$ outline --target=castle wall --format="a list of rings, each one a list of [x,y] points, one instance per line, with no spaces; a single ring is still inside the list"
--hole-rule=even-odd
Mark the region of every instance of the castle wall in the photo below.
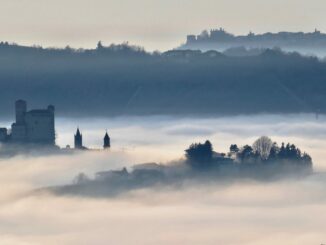
[[[55,136],[54,119],[54,115],[51,111],[47,110],[41,110],[37,111],[33,111],[27,112],[25,117],[26,129],[27,139],[29,142],[36,143],[43,143],[54,144],[55,142]]]
[[[11,140],[14,142],[25,142],[26,140],[26,128],[25,124],[19,124],[13,123],[12,126]]]

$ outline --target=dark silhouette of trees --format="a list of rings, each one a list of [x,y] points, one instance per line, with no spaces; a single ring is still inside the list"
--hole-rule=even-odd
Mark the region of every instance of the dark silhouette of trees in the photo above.
[[[290,161],[295,161],[300,164],[311,164],[312,162],[312,160],[310,156],[306,153],[302,153],[301,150],[294,145],[289,143],[285,145],[283,142],[282,145],[278,153],[278,159]]]
[[[283,141],[279,151],[278,156],[281,158],[285,158],[286,156],[286,154],[285,145]]]
[[[228,157],[235,158],[237,155],[239,151],[239,149],[237,145],[235,144],[231,144],[230,148],[229,149],[229,153],[227,155]]]
[[[291,143],[286,144],[286,147],[284,143],[283,142],[280,148],[278,153],[278,157],[279,159],[296,160],[300,160],[302,157],[303,156],[300,149],[295,146],[294,144],[289,144]]]
[[[154,54],[145,52],[142,48],[125,44],[104,46],[100,42],[97,49],[48,49],[40,47],[26,47],[5,43],[0,44],[0,78],[1,82],[0,99],[0,105],[1,115],[11,116],[10,103],[19,97],[25,98],[33,103],[47,103],[49,100],[59,108],[58,112],[63,116],[69,115],[74,116],[104,116],[121,114],[133,114],[142,115],[146,114],[187,115],[216,114],[229,114],[266,112],[271,113],[284,112],[315,112],[317,108],[321,108],[320,113],[325,113],[326,98],[324,94],[326,87],[324,80],[326,76],[326,63],[322,62],[317,59],[279,52],[274,50],[265,51],[261,55],[242,57],[228,57],[218,52],[213,51],[207,52],[174,50],[167,52]],[[288,96],[289,91],[297,96]],[[277,74],[277,85],[275,81],[275,74]],[[92,98],[87,101],[83,98]]]
[[[278,159],[278,155],[280,151],[280,149],[277,144],[278,143],[274,142],[270,150],[270,151],[269,155],[268,160],[274,162]]]
[[[230,152],[233,153],[238,153],[239,151],[239,149],[237,145],[235,144],[231,144],[230,148]]]
[[[211,142],[207,140],[204,144],[200,143],[196,143],[192,144],[189,148],[185,150],[186,154],[187,163],[191,166],[195,168],[199,168],[203,169],[208,167],[211,165],[213,157],[213,148]]]
[[[246,145],[242,147],[242,148],[239,152],[237,156],[237,157],[242,163],[253,162],[255,161],[255,159],[257,156],[254,151],[252,147],[248,145]]]
[[[271,145],[269,156],[264,161],[281,164],[290,163],[298,165],[311,166],[312,164],[312,160],[310,156],[306,153],[302,153],[300,149],[293,144],[287,143],[286,146],[283,142],[280,148],[275,142]]]
[[[187,164],[196,169],[204,169],[229,164],[247,166],[255,167],[255,163],[261,167],[272,165],[279,167],[285,166],[290,167],[308,167],[310,170],[312,166],[312,158],[306,153],[302,153],[301,150],[294,145],[289,143],[285,145],[283,142],[280,148],[275,141],[274,144],[269,137],[263,136],[256,140],[252,146],[246,145],[240,148],[235,144],[231,144],[229,154],[220,153],[214,155],[212,144],[207,140],[204,144],[200,143],[194,143],[187,149],[185,151],[186,160]]]
[[[312,160],[311,156],[304,152],[302,158],[303,162],[307,164],[312,165]]]
[[[287,143],[286,146],[283,142],[280,148],[275,141],[274,144],[269,137],[263,136],[255,141],[252,147],[248,145],[243,146],[236,155],[237,161],[241,163],[265,163],[286,164],[290,164],[306,166],[312,166],[312,160],[310,156],[306,153],[302,153],[300,149],[293,144]],[[233,155],[230,147],[230,152],[228,156]]]

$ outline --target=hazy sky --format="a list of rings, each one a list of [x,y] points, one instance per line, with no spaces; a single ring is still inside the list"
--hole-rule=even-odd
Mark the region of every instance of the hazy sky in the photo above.
[[[326,33],[326,26],[324,10],[326,6],[325,0],[243,0],[117,0],[0,0],[0,40],[28,44],[38,44],[46,46],[64,46],[68,44],[74,47],[95,47],[98,40],[102,40],[105,45],[114,42],[129,41],[134,44],[141,45],[150,50],[155,49],[168,49],[176,46],[185,40],[186,33],[198,33],[202,30],[221,26],[234,33],[245,34],[251,31],[258,32],[288,30],[293,31],[312,31],[315,27]]]

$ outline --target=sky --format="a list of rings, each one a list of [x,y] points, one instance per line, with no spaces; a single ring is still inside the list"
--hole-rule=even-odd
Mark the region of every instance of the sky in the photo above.
[[[49,0],[0,0],[0,40],[19,43],[25,45],[41,45],[47,47],[64,47],[68,45],[77,48],[81,47],[88,48],[93,48],[100,39],[104,44],[119,43],[128,41],[132,44],[143,46],[148,50],[165,50],[173,48],[184,42],[187,34],[199,34],[202,30],[221,27],[235,34],[247,34],[250,30],[256,33],[284,31],[312,31],[316,28],[326,33],[326,24],[323,11],[326,7],[326,2],[322,0],[245,0],[145,0]]]

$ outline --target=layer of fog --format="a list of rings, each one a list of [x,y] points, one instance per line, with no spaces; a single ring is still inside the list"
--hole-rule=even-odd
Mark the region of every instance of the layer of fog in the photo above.
[[[193,118],[149,117],[98,119],[58,119],[56,127],[58,137],[57,141],[60,146],[73,145],[73,133],[78,125],[82,130],[85,144],[92,148],[101,148],[104,134],[107,128],[112,140],[112,150],[108,152],[88,152],[70,155],[40,157],[19,156],[9,159],[0,159],[0,183],[3,188],[0,193],[0,243],[5,244],[203,244],[319,244],[325,242],[326,222],[322,216],[326,211],[326,176],[323,172],[326,166],[324,160],[326,156],[324,139],[326,132],[325,116],[320,116],[317,121],[314,115],[264,115],[251,117],[213,118],[198,119]],[[250,144],[259,136],[265,134],[280,143],[290,141],[312,156],[316,173],[301,179],[285,179],[274,182],[256,182],[251,180],[220,184],[191,184],[186,188],[176,189],[168,187],[157,189],[148,188],[127,192],[116,198],[95,199],[83,197],[55,196],[50,193],[39,195],[32,194],[35,189],[46,186],[69,184],[77,173],[83,172],[91,176],[96,172],[120,168],[143,162],[165,162],[182,157],[183,151],[190,143],[210,139],[215,147],[215,151],[226,152],[231,142],[239,145]]]
[[[144,190],[137,191],[116,199],[97,199],[58,197],[49,195],[37,196],[30,196],[6,203],[2,203],[0,207],[0,225],[1,235],[0,240],[2,244],[176,244],[294,244],[321,244],[325,239],[325,228],[326,222],[322,215],[326,212],[325,175],[316,175],[303,180],[274,182],[267,184],[249,182],[223,186],[200,186],[190,187],[181,191],[169,190],[162,191]]]
[[[86,119],[59,119],[57,122],[57,143],[63,147],[67,145],[73,146],[73,136],[77,126],[82,130],[84,143],[91,148],[101,148],[103,139],[106,129],[111,137],[113,149],[130,153],[137,153],[144,156],[143,162],[165,162],[177,159],[183,156],[183,152],[191,143],[202,141],[208,139],[214,144],[214,149],[218,152],[227,152],[230,145],[235,143],[239,145],[252,144],[260,135],[267,135],[280,144],[283,142],[290,142],[295,144],[301,149],[311,154],[316,168],[326,168],[326,164],[324,161],[326,154],[324,153],[326,132],[326,117],[321,115],[316,119],[315,115],[311,114],[295,114],[291,115],[267,115],[209,118],[202,118],[152,117],[133,117],[99,118],[90,120]]]

